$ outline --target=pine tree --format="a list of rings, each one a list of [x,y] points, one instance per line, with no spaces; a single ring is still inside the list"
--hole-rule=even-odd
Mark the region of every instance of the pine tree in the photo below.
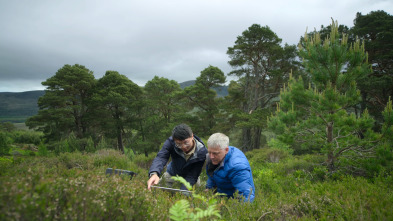
[[[265,118],[270,111],[273,100],[278,96],[279,90],[283,83],[287,82],[290,71],[297,69],[296,52],[296,45],[289,45],[281,46],[282,39],[267,26],[263,27],[257,24],[253,24],[239,36],[238,36],[234,46],[228,48],[227,53],[231,59],[229,63],[234,70],[228,74],[239,77],[237,84],[238,88],[230,94],[237,94],[241,96],[229,97],[231,103],[237,103],[240,105],[236,109],[240,108],[241,112],[229,109],[230,114],[236,116],[236,126],[242,128],[242,143],[240,146],[244,151],[262,147],[262,131],[265,127],[265,122],[261,118]]]
[[[322,40],[319,33],[315,33],[310,39],[306,32],[304,46],[299,45],[300,55],[303,59],[305,70],[311,77],[311,82],[308,86],[304,85],[302,78],[295,79],[291,77],[289,83],[281,91],[277,111],[269,120],[268,125],[277,135],[277,139],[295,149],[295,153],[324,152],[327,157],[326,162],[330,173],[340,169],[346,169],[356,173],[363,172],[359,165],[359,160],[374,156],[374,150],[378,136],[372,130],[374,122],[366,110],[361,116],[354,113],[354,107],[360,103],[361,98],[355,82],[358,78],[368,74],[372,70],[367,62],[367,54],[364,49],[364,45],[358,40],[353,44],[349,45],[345,33],[340,39],[338,31],[338,23],[333,21],[330,35]]]

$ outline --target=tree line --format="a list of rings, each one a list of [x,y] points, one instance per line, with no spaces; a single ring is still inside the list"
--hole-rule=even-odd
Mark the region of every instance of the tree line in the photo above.
[[[233,69],[228,75],[236,76],[238,80],[230,81],[227,97],[218,97],[213,89],[226,83],[226,75],[217,67],[210,65],[200,72],[194,85],[181,89],[177,82],[156,76],[141,87],[117,71],[107,71],[101,79],[95,79],[92,71],[82,65],[65,65],[51,77],[42,83],[46,88],[45,93],[38,101],[39,113],[28,119],[25,125],[43,132],[47,143],[53,143],[66,139],[71,135],[80,141],[82,151],[89,141],[93,141],[95,146],[104,141],[124,152],[127,148],[146,155],[159,150],[161,144],[170,134],[173,127],[180,123],[188,123],[199,136],[204,137],[218,131],[230,134],[233,142],[244,151],[260,148],[268,144],[273,147],[290,149],[294,154],[322,153],[327,155],[326,164],[331,172],[343,167],[350,172],[364,175],[366,167],[378,165],[388,166],[392,156],[393,118],[390,98],[393,94],[393,17],[383,11],[373,11],[366,15],[357,12],[353,27],[349,28],[332,21],[331,25],[305,34],[299,41],[299,46],[285,44],[268,26],[253,24],[238,36],[234,45],[228,48],[229,63]]]

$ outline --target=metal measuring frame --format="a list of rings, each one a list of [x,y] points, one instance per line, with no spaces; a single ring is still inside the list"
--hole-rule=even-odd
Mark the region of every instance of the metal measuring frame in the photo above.
[[[186,193],[191,194],[192,192],[193,191],[178,189],[170,188],[166,187],[156,186],[150,186],[153,188],[160,189],[166,191],[168,191],[174,193],[178,192],[182,193]]]

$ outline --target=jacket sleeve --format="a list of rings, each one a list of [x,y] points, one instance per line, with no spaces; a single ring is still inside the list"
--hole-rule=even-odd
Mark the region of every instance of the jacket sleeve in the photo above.
[[[230,173],[230,177],[232,184],[239,193],[239,194],[244,196],[244,201],[250,201],[252,202],[254,198],[253,187],[251,183],[250,183],[252,179],[251,178],[252,176],[251,171],[249,167],[243,164],[239,164],[234,167],[237,169]]]
[[[206,189],[211,189],[215,187],[214,182],[209,176],[208,178],[206,186]]]
[[[149,174],[153,172],[157,172],[159,177],[160,175],[161,177],[161,173],[164,167],[167,163],[169,159],[170,155],[170,148],[172,148],[172,145],[169,139],[167,139],[164,144],[160,151],[157,154],[157,155],[153,161],[151,166],[149,170]]]

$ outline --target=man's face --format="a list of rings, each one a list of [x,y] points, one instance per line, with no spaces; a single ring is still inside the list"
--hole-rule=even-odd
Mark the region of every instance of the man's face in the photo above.
[[[193,134],[192,136],[186,139],[181,141],[176,139],[174,139],[176,147],[180,149],[184,152],[186,153],[190,152],[193,148],[194,147],[194,143]]]
[[[213,165],[217,165],[221,163],[221,162],[225,157],[229,150],[229,148],[227,147],[224,149],[219,148],[221,147],[208,147],[208,152],[209,158],[210,158]]]

